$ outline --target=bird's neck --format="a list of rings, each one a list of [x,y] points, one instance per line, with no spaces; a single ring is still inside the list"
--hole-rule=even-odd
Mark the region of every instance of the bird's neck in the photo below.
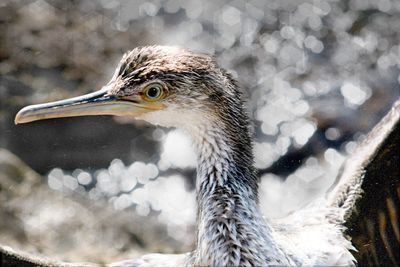
[[[257,191],[258,182],[252,164],[253,160],[252,156],[250,136],[246,124],[240,133],[230,134],[220,125],[210,125],[197,130],[198,134],[194,138],[198,153],[197,195],[198,207],[198,225],[197,248],[195,255],[195,265],[202,266],[240,266],[245,265],[262,266],[267,263],[281,265],[274,257],[280,259],[283,255],[280,249],[275,245],[269,225],[265,222],[259,210]]]

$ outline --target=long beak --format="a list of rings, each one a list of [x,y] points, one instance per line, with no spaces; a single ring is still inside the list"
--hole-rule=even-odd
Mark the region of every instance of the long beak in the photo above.
[[[59,101],[42,104],[32,105],[25,107],[18,112],[15,118],[15,122],[16,124],[54,118],[96,115],[136,116],[155,109],[155,107],[151,107],[132,98],[128,99],[130,100],[115,97],[107,94],[108,90],[106,88],[99,91],[81,96]]]

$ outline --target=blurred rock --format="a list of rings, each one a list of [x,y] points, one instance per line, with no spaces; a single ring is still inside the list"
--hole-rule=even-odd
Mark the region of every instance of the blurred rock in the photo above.
[[[56,259],[67,261],[87,261],[101,263],[135,257],[147,251],[170,253],[190,250],[190,247],[185,247],[178,241],[168,236],[166,227],[151,216],[141,217],[131,210],[116,211],[107,203],[103,201],[92,202],[77,193],[68,195],[50,190],[47,185],[41,183],[41,177],[15,156],[6,150],[0,148],[0,218],[0,243],[22,250],[46,255]]]

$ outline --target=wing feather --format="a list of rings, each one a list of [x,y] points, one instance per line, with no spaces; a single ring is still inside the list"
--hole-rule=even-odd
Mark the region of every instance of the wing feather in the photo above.
[[[377,266],[400,266],[400,232],[399,228],[400,192],[400,100],[397,100],[390,111],[370,133],[356,151],[356,153],[347,160],[335,183],[328,192],[327,197],[329,206],[341,209],[343,213],[348,235],[352,238],[352,242],[358,251],[355,255],[360,266]]]

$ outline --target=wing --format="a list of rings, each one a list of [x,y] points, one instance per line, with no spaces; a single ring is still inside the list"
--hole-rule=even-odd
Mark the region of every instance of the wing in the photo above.
[[[17,267],[100,267],[100,265],[92,263],[69,263],[58,261],[44,257],[45,256],[31,254],[13,249],[9,247],[0,245],[0,266]]]
[[[390,111],[370,133],[354,154],[346,162],[334,185],[330,189],[327,196],[328,204],[343,211],[347,232],[358,251],[355,256],[360,266],[400,266],[400,219],[399,215],[400,203],[400,100],[397,100]]]

